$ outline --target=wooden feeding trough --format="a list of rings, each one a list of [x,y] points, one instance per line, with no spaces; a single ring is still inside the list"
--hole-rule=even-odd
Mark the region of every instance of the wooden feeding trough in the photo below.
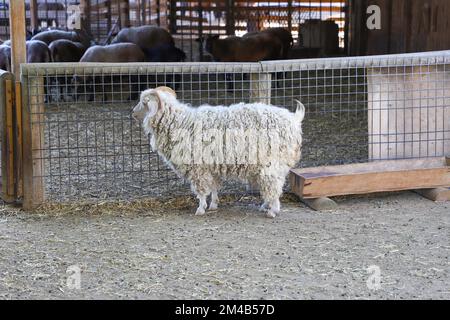
[[[333,166],[325,166],[291,170],[290,179],[292,191],[299,196],[301,200],[314,209],[319,210],[331,209],[336,206],[335,202],[327,197],[333,196],[404,190],[415,190],[422,195],[436,201],[450,200],[450,158],[440,157],[428,159],[396,160],[377,161],[365,163]]]

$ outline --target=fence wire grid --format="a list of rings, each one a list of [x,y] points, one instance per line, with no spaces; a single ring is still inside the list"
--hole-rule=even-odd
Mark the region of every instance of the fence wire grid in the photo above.
[[[165,197],[191,192],[183,180],[177,177],[155,153],[150,151],[149,140],[130,114],[142,90],[164,85],[175,88],[179,100],[197,106],[202,104],[227,105],[234,103],[259,101],[294,110],[296,98],[306,106],[306,115],[303,124],[303,154],[299,166],[305,167],[365,162],[377,160],[439,157],[450,153],[450,51],[419,54],[304,60],[236,64],[230,63],[126,64],[26,64],[22,66],[23,100],[31,120],[27,125],[33,133],[33,161],[41,166],[33,175],[33,181],[43,181],[46,200],[56,201],[120,199],[131,199],[143,197]],[[246,186],[229,182],[222,191],[236,193],[245,192]]]

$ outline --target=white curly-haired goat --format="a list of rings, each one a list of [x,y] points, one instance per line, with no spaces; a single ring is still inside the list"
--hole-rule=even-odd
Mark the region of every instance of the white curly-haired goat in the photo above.
[[[211,193],[211,200],[208,210],[217,210],[219,187],[223,179],[237,179],[258,187],[264,201],[260,210],[265,210],[268,217],[274,217],[280,210],[280,198],[287,174],[292,167],[300,160],[302,139],[302,122],[305,112],[304,106],[297,100],[297,111],[293,113],[285,109],[261,103],[241,103],[228,106],[215,106],[203,105],[199,107],[192,107],[177,100],[175,92],[166,86],[146,90],[141,93],[140,102],[133,108],[133,117],[141,123],[146,134],[151,134],[150,144],[153,150],[157,152],[177,174],[188,180],[191,184],[192,191],[197,195],[200,203],[195,214],[200,215],[204,214],[207,207],[207,198]]]

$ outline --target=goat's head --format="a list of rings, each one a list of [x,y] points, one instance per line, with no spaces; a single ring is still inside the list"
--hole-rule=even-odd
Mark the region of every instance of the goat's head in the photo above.
[[[168,87],[162,86],[154,89],[149,89],[142,92],[139,103],[133,108],[132,115],[133,118],[142,123],[147,117],[149,119],[155,116],[162,107],[161,93],[167,93],[174,96],[176,99],[176,94],[174,90]]]

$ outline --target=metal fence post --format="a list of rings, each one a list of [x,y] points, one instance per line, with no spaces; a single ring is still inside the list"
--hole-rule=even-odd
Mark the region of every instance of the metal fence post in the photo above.
[[[270,104],[271,100],[271,83],[272,77],[271,73],[251,73],[251,93],[250,97],[252,102],[259,102],[267,104]]]
[[[259,67],[259,72],[250,74],[250,101],[255,102],[259,102],[267,104],[271,104],[271,94],[272,74],[264,70],[265,69],[262,63],[259,63],[260,69]]]

